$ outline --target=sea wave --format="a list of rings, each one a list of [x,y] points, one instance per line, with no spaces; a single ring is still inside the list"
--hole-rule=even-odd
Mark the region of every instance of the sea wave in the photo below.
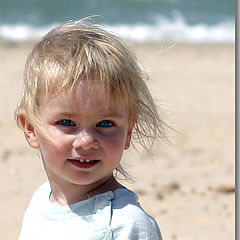
[[[47,26],[41,27],[35,27],[25,24],[2,24],[4,25],[0,25],[0,38],[15,42],[20,42],[28,40],[35,40],[40,38],[52,29],[55,25],[55,24]]]
[[[142,42],[150,41],[153,42],[161,41],[166,42],[176,42],[199,43],[233,43],[235,38],[235,27],[234,20],[225,20],[217,24],[212,25],[208,25],[205,23],[199,23],[192,25],[188,24],[180,13],[176,13],[172,19],[161,16],[156,16],[155,19],[154,24],[140,24],[126,25],[120,24],[112,25],[104,25],[104,28],[111,31],[116,34],[120,36],[133,41]]]
[[[235,35],[235,29],[234,20],[226,20],[214,25],[208,25],[205,23],[199,23],[192,25],[188,24],[180,13],[176,12],[172,18],[167,18],[160,15],[154,17],[154,21],[150,24],[139,23],[131,24],[100,24],[103,28],[116,34],[119,36],[134,42],[160,42],[158,41],[167,42],[206,43],[234,43]],[[0,25],[0,37],[11,41],[20,42],[22,41],[39,39],[58,23],[40,27],[35,27],[25,24],[8,24]]]

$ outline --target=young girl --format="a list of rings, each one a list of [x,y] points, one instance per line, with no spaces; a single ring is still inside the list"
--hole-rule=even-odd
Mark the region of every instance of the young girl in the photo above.
[[[50,240],[54,239],[63,240],[94,240],[99,239],[130,240],[157,240],[162,239],[159,229],[154,219],[145,213],[137,201],[137,195],[121,185],[114,176],[115,171],[125,172],[119,164],[124,150],[128,149],[133,139],[147,148],[151,141],[159,137],[165,137],[162,126],[162,122],[144,81],[145,77],[134,56],[118,38],[94,25],[81,21],[71,21],[57,27],[45,36],[33,49],[27,60],[24,75],[24,91],[15,114],[18,124],[23,130],[26,138],[30,146],[40,150],[46,173],[49,181],[45,183],[36,190],[25,213],[19,240]]]

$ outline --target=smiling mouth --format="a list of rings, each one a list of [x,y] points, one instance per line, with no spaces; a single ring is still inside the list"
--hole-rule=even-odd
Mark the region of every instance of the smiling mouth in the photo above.
[[[75,166],[79,168],[90,168],[94,166],[100,162],[100,160],[84,159],[78,159],[80,160],[73,159],[69,159],[67,160]]]

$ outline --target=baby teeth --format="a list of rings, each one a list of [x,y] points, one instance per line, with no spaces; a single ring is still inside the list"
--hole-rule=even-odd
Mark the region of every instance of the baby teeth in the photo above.
[[[80,159],[79,161],[83,163],[85,162],[89,162],[88,163],[92,161],[93,161],[95,160],[91,160],[87,159],[87,160]]]

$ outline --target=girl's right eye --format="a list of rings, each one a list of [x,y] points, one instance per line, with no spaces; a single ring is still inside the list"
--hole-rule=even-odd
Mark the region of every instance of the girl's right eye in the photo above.
[[[75,123],[70,120],[64,119],[62,120],[57,122],[58,125],[67,126],[76,126]]]

